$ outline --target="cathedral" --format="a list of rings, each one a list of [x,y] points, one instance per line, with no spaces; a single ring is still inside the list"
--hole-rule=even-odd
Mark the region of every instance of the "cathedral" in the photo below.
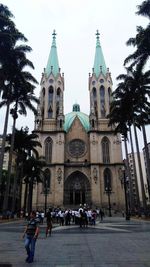
[[[44,208],[45,198],[45,193],[47,198],[47,206],[76,208],[81,204],[85,204],[91,207],[102,207],[107,209],[111,204],[111,209],[116,210],[121,210],[124,206],[124,196],[123,187],[119,175],[120,168],[122,167],[122,153],[120,136],[115,136],[112,127],[108,127],[108,121],[107,116],[109,113],[112,89],[112,79],[109,70],[106,66],[100,42],[99,32],[96,33],[96,46],[94,62],[91,75],[89,73],[88,86],[90,101],[89,115],[83,113],[79,104],[74,104],[70,113],[64,115],[64,94],[65,86],[64,75],[60,70],[56,44],[56,34],[54,30],[52,37],[52,43],[48,60],[47,65],[42,74],[41,81],[41,88],[38,109],[38,114],[35,119],[35,127],[34,131],[38,136],[42,146],[39,150],[39,155],[45,158],[46,164],[44,168],[44,182],[35,185],[33,195],[33,207],[37,209]]]

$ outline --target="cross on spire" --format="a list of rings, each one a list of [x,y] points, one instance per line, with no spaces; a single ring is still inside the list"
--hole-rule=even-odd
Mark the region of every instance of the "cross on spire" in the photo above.
[[[57,35],[55,30],[53,30],[52,36],[53,34],[53,39],[56,39],[56,35]]]
[[[99,39],[100,34],[98,30],[97,29],[95,36],[96,34],[96,38]]]

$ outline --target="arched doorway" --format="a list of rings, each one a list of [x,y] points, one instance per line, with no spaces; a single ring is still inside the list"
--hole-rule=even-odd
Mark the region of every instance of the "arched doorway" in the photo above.
[[[68,177],[65,182],[64,189],[64,205],[71,205],[75,206],[77,205],[86,203],[87,204],[91,204],[91,188],[90,183],[87,177],[82,173],[78,171],[77,171],[68,176]]]

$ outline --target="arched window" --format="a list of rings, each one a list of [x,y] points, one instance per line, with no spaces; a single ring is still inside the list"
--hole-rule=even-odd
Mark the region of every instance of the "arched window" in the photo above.
[[[48,118],[51,119],[53,115],[53,111],[51,107],[51,105],[48,110]]]
[[[97,117],[97,94],[96,89],[97,88],[93,87],[92,91],[93,105],[95,114]]]
[[[105,136],[102,140],[102,149],[103,163],[107,164],[110,163],[109,147],[109,139],[106,137]]]
[[[101,112],[101,116],[104,117],[105,117],[106,113],[105,106],[105,89],[103,85],[100,87],[100,100]]]
[[[104,191],[109,192],[113,191],[112,190],[112,180],[111,173],[110,169],[106,168],[104,171]]]
[[[57,102],[61,101],[60,100],[61,94],[61,89],[59,87],[57,90]]]
[[[44,108],[45,104],[45,88],[43,86],[42,93],[42,105]]]
[[[93,96],[93,100],[97,100],[97,96],[96,89],[94,86],[92,90]]]
[[[48,104],[51,104],[53,101],[53,86],[51,86],[49,87],[48,96]]]
[[[47,169],[49,168],[45,169],[44,174],[44,180],[43,187],[45,188],[43,188],[45,192],[49,193],[48,192],[51,186],[51,173],[49,169]]]
[[[52,145],[53,141],[52,140],[49,136],[45,141],[45,158],[47,163],[51,163],[52,157]]]

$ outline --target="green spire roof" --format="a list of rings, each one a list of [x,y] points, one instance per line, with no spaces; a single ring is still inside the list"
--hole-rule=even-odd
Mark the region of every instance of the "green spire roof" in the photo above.
[[[56,77],[59,72],[59,65],[57,53],[56,40],[56,33],[54,29],[52,36],[53,34],[53,37],[51,49],[48,60],[46,70],[45,70],[47,77],[48,77],[51,72],[52,72],[55,77]]]
[[[78,117],[78,118],[86,131],[88,132],[90,128],[89,119],[88,115],[84,114],[85,113],[80,112],[80,106],[78,104],[74,104],[73,107],[73,112],[66,114],[65,117],[64,129],[67,133],[68,132],[72,124],[76,117]]]
[[[94,67],[94,73],[96,74],[97,78],[102,70],[102,72],[105,76],[107,71],[107,70],[103,54],[102,49],[100,44],[99,35],[100,35],[97,29],[96,36],[96,48],[95,55],[94,64],[93,69]]]

